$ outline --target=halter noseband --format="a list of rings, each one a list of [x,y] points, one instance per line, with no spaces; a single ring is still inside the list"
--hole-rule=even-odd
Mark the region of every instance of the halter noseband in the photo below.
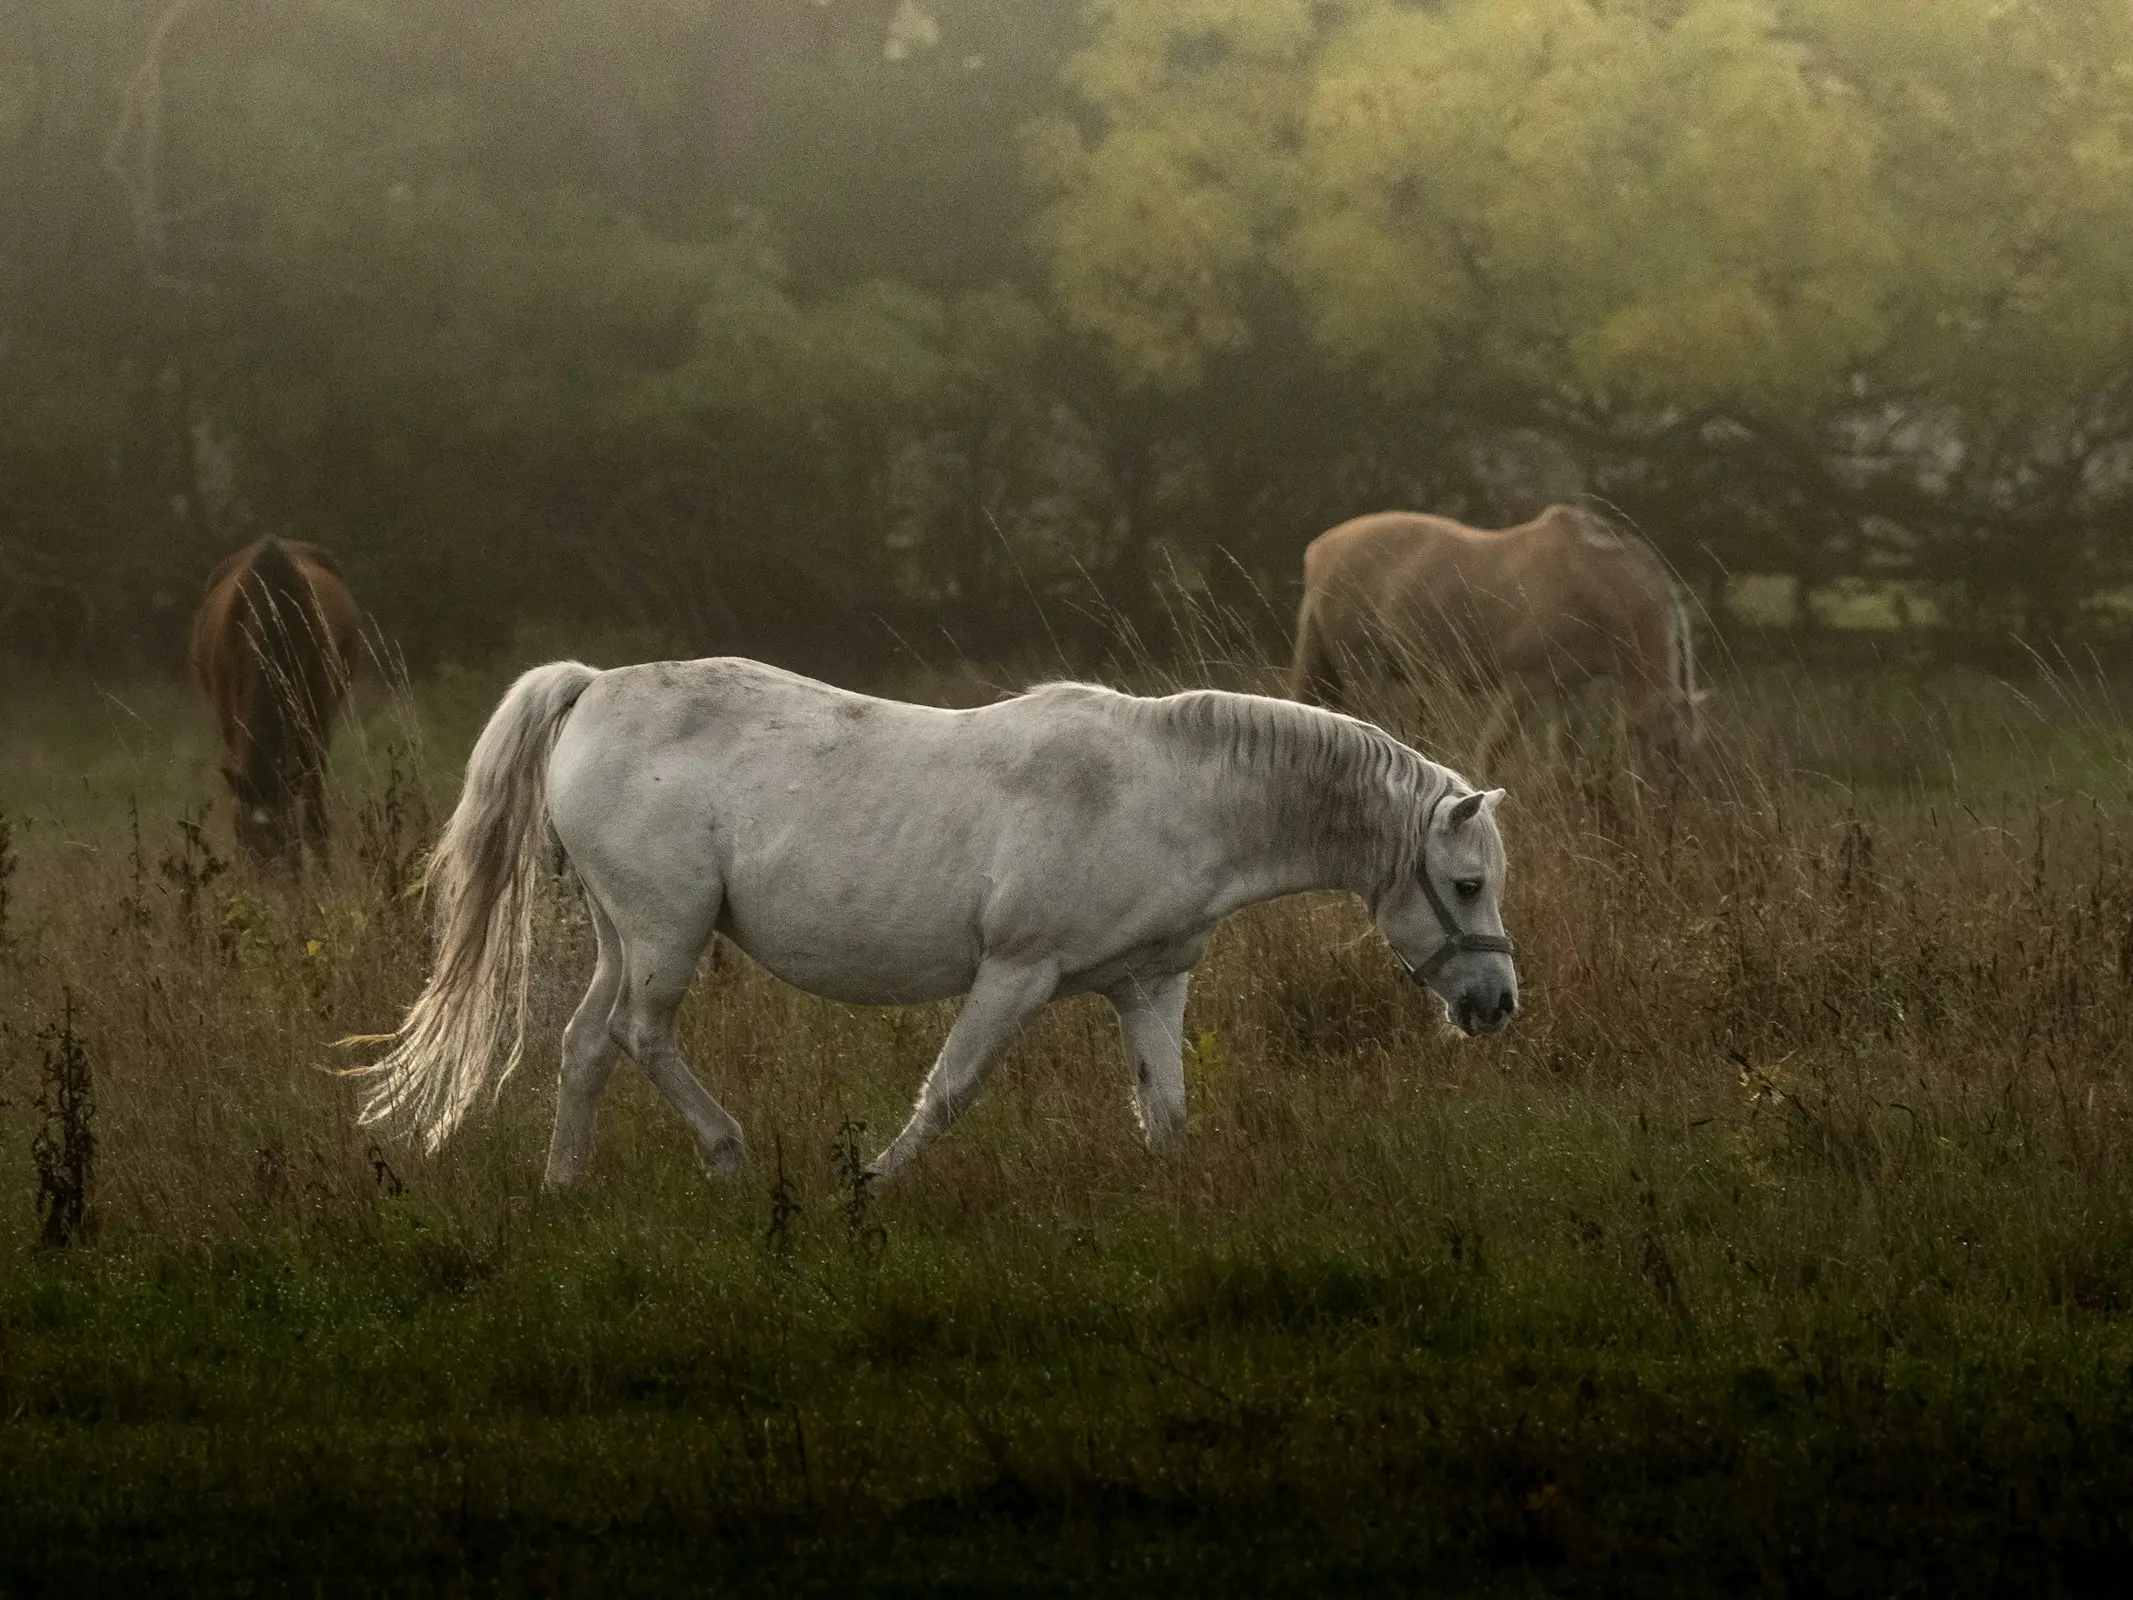
[[[1410,969],[1418,980],[1426,983],[1456,954],[1477,953],[1511,955],[1515,947],[1510,937],[1471,932],[1461,926],[1435,886],[1429,870],[1427,848],[1437,811],[1451,794],[1448,789],[1434,800],[1425,818],[1417,871],[1422,888],[1445,936],[1444,942],[1419,966]]]

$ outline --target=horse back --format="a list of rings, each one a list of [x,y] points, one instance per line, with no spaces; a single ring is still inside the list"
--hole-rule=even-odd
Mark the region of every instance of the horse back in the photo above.
[[[1387,652],[1410,661],[1464,669],[1493,660],[1516,624],[1516,576],[1507,560],[1521,530],[1485,530],[1422,512],[1380,512],[1352,519],[1319,536],[1306,550],[1304,612],[1320,650],[1344,653]]]
[[[1574,669],[1596,675],[1619,670],[1624,654],[1664,660],[1672,601],[1668,579],[1654,555],[1573,508],[1553,505],[1530,522],[1500,529],[1480,529],[1443,517],[1403,511],[1354,518],[1318,537],[1306,553],[1306,610],[1329,638],[1352,649],[1375,639],[1405,654],[1492,673]]]

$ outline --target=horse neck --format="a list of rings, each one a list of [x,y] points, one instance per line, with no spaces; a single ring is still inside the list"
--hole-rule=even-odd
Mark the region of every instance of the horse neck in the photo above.
[[[1449,777],[1381,733],[1334,713],[1278,702],[1254,702],[1224,708],[1241,719],[1218,744],[1216,781],[1223,843],[1233,882],[1222,911],[1294,893],[1316,890],[1346,890],[1371,901],[1412,862],[1414,819],[1432,781],[1449,782]]]
[[[1234,826],[1238,820],[1233,809],[1231,815],[1233,848],[1229,858],[1230,876],[1227,891],[1218,897],[1217,915],[1294,894],[1325,890],[1347,891],[1374,903],[1388,875],[1371,864],[1364,852],[1339,847],[1324,839],[1310,840],[1284,839],[1274,828],[1247,831]]]

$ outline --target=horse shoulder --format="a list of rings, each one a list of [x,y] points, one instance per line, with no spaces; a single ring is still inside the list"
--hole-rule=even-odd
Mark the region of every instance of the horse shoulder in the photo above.
[[[1598,674],[1627,667],[1641,674],[1646,668],[1645,658],[1656,651],[1664,658],[1671,602],[1662,569],[1644,548],[1605,529],[1597,531],[1585,519],[1565,516],[1539,531],[1526,557],[1523,583],[1533,602],[1535,615],[1551,636],[1551,648],[1564,657],[1584,660],[1588,670]]]
[[[1042,686],[1028,694],[972,714],[974,773],[992,787],[1004,804],[1042,819],[1041,827],[1071,826],[1084,831],[1100,823],[1114,808],[1133,765],[1125,749],[1133,734],[1116,712],[1125,698],[1090,686],[1063,683]]]
[[[1125,697],[1080,701],[1050,697],[1006,703],[981,715],[975,770],[994,821],[979,932],[988,952],[1042,947],[1057,953],[1077,979],[1143,945],[1156,966],[1191,966],[1204,939],[1205,859],[1215,842],[1206,766],[1193,756],[1206,743],[1200,731],[1172,725],[1142,702]]]

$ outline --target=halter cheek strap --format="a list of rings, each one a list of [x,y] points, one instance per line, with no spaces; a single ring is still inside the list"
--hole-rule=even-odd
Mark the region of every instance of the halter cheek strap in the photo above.
[[[1455,955],[1467,953],[1511,955],[1516,947],[1508,936],[1471,932],[1461,926],[1435,886],[1428,864],[1427,847],[1437,811],[1449,794],[1448,790],[1433,802],[1425,819],[1420,856],[1417,872],[1425,895],[1445,935],[1444,941],[1433,954],[1413,970],[1416,977],[1426,983]]]

